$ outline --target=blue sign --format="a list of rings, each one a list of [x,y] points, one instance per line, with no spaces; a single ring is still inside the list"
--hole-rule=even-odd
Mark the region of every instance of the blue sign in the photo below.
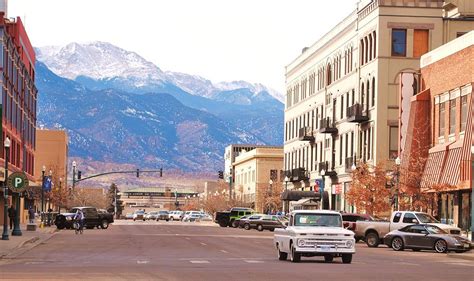
[[[42,185],[43,191],[48,192],[52,191],[51,190],[52,185],[52,181],[51,177],[47,176],[43,178],[43,187]]]
[[[319,189],[319,193],[321,193],[321,195],[324,191],[324,181],[321,179],[315,179],[315,190]]]

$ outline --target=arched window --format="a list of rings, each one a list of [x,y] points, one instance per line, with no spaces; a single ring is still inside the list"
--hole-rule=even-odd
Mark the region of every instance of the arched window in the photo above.
[[[372,40],[372,36],[371,33],[368,37],[370,38],[368,40],[369,44],[368,42],[369,50],[368,61],[371,61],[373,57],[372,58],[373,52],[372,54],[373,50]]]
[[[376,40],[376,31],[373,31],[373,57],[375,60],[377,52],[376,51],[377,47]]]
[[[327,86],[331,85],[332,81],[332,67],[330,63],[329,63],[326,68],[326,84]]]
[[[363,39],[361,39],[360,44],[360,65],[363,65],[364,63],[364,52],[365,54],[364,48],[364,44]]]
[[[361,88],[360,95],[361,99],[360,100],[360,104],[362,108],[364,107],[365,99],[365,90],[364,83],[362,83]]]
[[[368,61],[368,40],[366,36],[364,39],[364,64]]]
[[[366,89],[366,95],[365,95],[367,100],[366,107],[367,111],[369,109],[370,105],[370,99],[369,101],[370,95],[370,80],[367,80]]]
[[[372,106],[375,106],[375,94],[376,96],[375,92],[376,86],[375,81],[375,77],[373,77],[372,80]]]
[[[349,72],[351,72],[353,67],[353,48],[351,45],[349,52]]]

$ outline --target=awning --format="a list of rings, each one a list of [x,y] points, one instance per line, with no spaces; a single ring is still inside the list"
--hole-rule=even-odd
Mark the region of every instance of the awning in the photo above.
[[[284,191],[281,196],[281,199],[285,201],[297,201],[304,198],[315,198],[319,199],[320,198],[320,194],[316,192],[312,191],[302,191],[290,190],[286,190],[288,191]]]
[[[430,153],[425,167],[421,182],[421,188],[429,188],[433,185],[438,184],[441,173],[443,166],[444,159],[446,154],[446,150],[439,151]]]
[[[462,152],[462,147],[463,141],[458,141],[451,145],[447,151],[446,162],[440,178],[439,184],[447,184],[455,187],[458,183],[460,175],[460,167]]]

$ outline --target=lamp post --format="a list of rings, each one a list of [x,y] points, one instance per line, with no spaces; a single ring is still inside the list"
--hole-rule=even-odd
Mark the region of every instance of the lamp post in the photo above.
[[[289,177],[287,176],[286,175],[284,179],[285,185],[285,192],[286,196],[288,196],[287,192],[288,190],[287,185],[289,181]],[[283,210],[284,208],[283,212],[286,213],[288,212],[288,200],[286,200],[282,203],[284,203]]]
[[[8,211],[8,189],[7,185],[8,171],[9,151],[10,145],[11,144],[10,140],[7,136],[4,142],[5,152],[5,158],[4,156],[5,162],[5,168],[4,189],[4,222],[3,227],[2,240],[9,240],[8,227],[7,221],[8,219],[7,215]]]
[[[397,166],[396,179],[397,179],[396,184],[396,190],[395,203],[395,207],[398,212],[399,210],[399,181],[400,173],[399,169],[401,164],[401,160],[398,156],[395,160],[396,168]]]
[[[62,186],[62,178],[59,178],[59,196],[58,209],[58,213],[60,213],[61,209],[62,193],[61,184]]]
[[[41,223],[40,227],[43,227],[44,221],[44,197],[45,179],[45,175],[46,167],[44,164],[42,167],[42,177],[41,194]]]
[[[322,177],[323,188],[321,194],[321,203],[320,208],[322,211],[323,207],[324,199],[325,181],[325,173],[326,173],[325,169],[322,169],[320,173]]]
[[[72,164],[73,170],[72,189],[74,192],[76,177],[76,169],[77,165],[76,161],[73,161]]]

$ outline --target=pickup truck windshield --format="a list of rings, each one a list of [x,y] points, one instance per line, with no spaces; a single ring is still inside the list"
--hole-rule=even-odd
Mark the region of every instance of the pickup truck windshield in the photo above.
[[[418,213],[416,214],[421,224],[422,223],[438,223],[440,222],[433,217],[427,214],[422,213]]]
[[[294,225],[297,226],[320,226],[337,227],[341,227],[342,225],[341,216],[339,215],[333,214],[335,215],[329,214],[296,214],[294,220]]]

